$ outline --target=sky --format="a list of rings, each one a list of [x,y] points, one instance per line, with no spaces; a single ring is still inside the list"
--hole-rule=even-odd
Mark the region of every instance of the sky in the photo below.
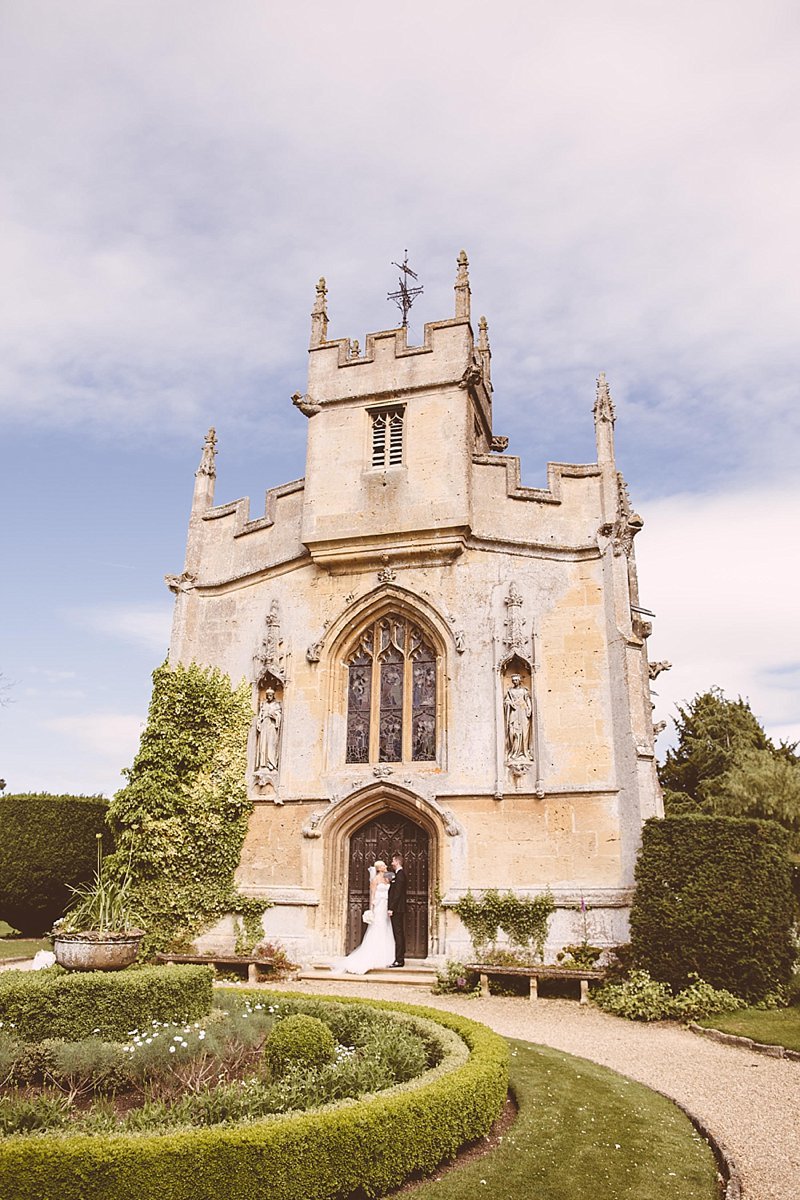
[[[181,572],[193,478],[206,428],[218,429],[218,503],[249,495],[254,516],[267,488],[303,475],[306,423],[289,398],[305,388],[309,314],[320,274],[329,282],[330,337],[359,337],[397,323],[387,296],[405,247],[425,289],[411,315],[411,340],[421,340],[422,323],[451,315],[456,254],[469,253],[474,314],[487,314],[492,342],[495,426],[522,460],[523,483],[543,486],[547,461],[592,462],[594,379],[606,371],[617,410],[617,459],[645,525],[636,542],[642,604],[657,613],[648,655],[674,664],[655,684],[661,755],[674,737],[674,707],[713,685],[747,699],[773,738],[800,739],[800,642],[798,613],[800,184],[800,9],[790,0],[672,0],[668,5],[619,0],[408,1],[402,5],[234,0],[5,0],[0,11],[0,415],[3,503],[0,770],[9,791],[114,792],[135,754],[156,667],[167,653],[172,602],[162,576]]]

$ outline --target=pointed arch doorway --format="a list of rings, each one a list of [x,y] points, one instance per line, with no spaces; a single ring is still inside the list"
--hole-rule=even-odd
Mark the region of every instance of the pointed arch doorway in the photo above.
[[[369,906],[369,868],[377,858],[382,858],[391,866],[391,855],[398,850],[403,854],[407,881],[406,918],[407,956],[413,958],[427,958],[429,942],[429,836],[425,829],[412,820],[397,812],[387,810],[367,821],[352,833],[349,845],[346,953],[360,944],[364,930],[361,913]]]

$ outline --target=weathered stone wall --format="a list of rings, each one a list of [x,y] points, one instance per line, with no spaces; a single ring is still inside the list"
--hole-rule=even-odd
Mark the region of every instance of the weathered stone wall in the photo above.
[[[464,932],[448,907],[468,888],[513,887],[532,894],[550,886],[561,908],[551,930],[551,950],[574,937],[574,908],[583,894],[597,910],[595,936],[609,942],[623,939],[642,819],[661,812],[655,768],[644,625],[639,614],[632,541],[640,526],[613,461],[613,406],[603,379],[595,408],[598,464],[550,464],[543,488],[521,487],[518,458],[488,453],[492,438],[487,330],[475,347],[461,280],[460,318],[426,327],[423,347],[407,348],[404,330],[368,336],[363,355],[347,341],[319,341],[320,312],[316,310],[307,396],[294,399],[309,421],[306,479],[267,492],[265,514],[251,518],[247,500],[213,508],[213,445],[198,473],[184,575],[169,582],[177,596],[170,657],[222,667],[233,678],[253,681],[254,715],[268,676],[282,710],[277,771],[255,771],[255,730],[251,742],[250,788],[256,803],[238,875],[242,888],[275,901],[264,926],[304,959],[342,951],[348,839],[364,813],[396,808],[425,826],[431,840],[431,953],[464,949]],[[360,630],[379,614],[398,613],[420,625],[438,657],[436,761],[351,764],[345,762],[348,660]],[[387,403],[404,405],[403,463],[376,469],[371,462],[371,410]],[[509,759],[502,703],[515,673],[532,696],[531,758]],[[207,944],[231,934],[221,925]]]

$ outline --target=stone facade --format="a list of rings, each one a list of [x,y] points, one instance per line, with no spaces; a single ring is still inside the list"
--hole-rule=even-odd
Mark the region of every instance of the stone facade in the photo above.
[[[597,464],[548,464],[546,489],[521,487],[519,458],[503,453],[508,440],[493,434],[489,340],[485,319],[473,337],[466,257],[459,257],[454,318],[426,325],[422,346],[408,346],[404,327],[368,335],[363,351],[349,339],[327,340],[326,284],[320,280],[313,312],[307,392],[291,398],[308,427],[306,478],[268,490],[264,515],[251,520],[247,499],[214,508],[216,435],[210,430],[196,477],[184,572],[167,580],[176,597],[170,659],[214,665],[254,686],[249,782],[255,805],[238,875],[243,891],[273,900],[264,927],[304,962],[345,952],[356,937],[366,858],[377,850],[385,859],[402,843],[414,859],[416,954],[438,956],[466,951],[466,934],[448,906],[470,888],[511,887],[527,895],[550,887],[560,908],[551,924],[549,951],[576,937],[580,896],[591,906],[592,938],[602,942],[623,941],[642,821],[662,812],[655,767],[645,620],[639,606],[633,540],[641,526],[613,457],[614,408],[604,376],[599,377],[594,411]],[[209,948],[232,936],[223,925],[204,939]]]

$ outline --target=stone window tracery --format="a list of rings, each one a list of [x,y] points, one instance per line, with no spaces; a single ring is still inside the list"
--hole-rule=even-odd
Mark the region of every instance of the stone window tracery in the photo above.
[[[437,654],[419,627],[402,615],[390,614],[372,621],[360,636],[357,647],[348,658],[346,762],[351,763],[382,763],[436,760],[437,749]]]
[[[380,467],[402,465],[403,455],[403,438],[404,408],[398,407],[375,410],[371,413],[372,427],[372,467]]]

